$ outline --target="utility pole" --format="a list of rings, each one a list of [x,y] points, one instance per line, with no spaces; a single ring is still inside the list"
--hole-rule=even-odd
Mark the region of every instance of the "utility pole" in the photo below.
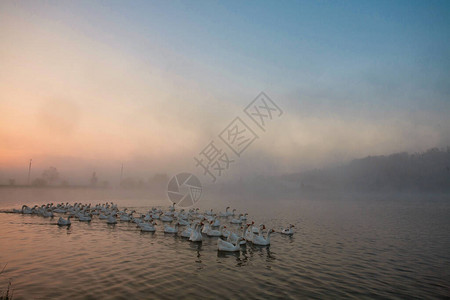
[[[122,184],[123,172],[123,164],[122,162],[121,168],[120,179],[120,184],[119,182],[120,186]]]
[[[28,174],[27,185],[30,185],[30,176],[32,163],[32,159],[30,159],[29,166]]]

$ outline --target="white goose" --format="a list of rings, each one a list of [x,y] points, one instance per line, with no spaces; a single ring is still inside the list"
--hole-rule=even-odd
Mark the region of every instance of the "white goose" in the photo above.
[[[64,209],[60,207],[57,208],[52,211],[55,213],[65,213],[66,212],[65,209]]]
[[[182,236],[180,237],[190,238],[191,235],[193,230],[197,228],[197,224],[196,223],[193,229],[191,226],[187,226],[182,232],[180,235]]]
[[[229,216],[229,212],[227,211],[231,208],[229,206],[227,207],[226,208],[225,212],[219,212],[219,216],[221,217],[225,217]]]
[[[106,223],[109,224],[116,224],[117,222],[116,217],[115,219],[115,214],[113,214],[111,213],[107,218],[107,219]]]
[[[153,226],[158,224],[154,222],[146,223],[148,222],[141,222],[143,223],[139,223],[139,228],[140,226],[141,231],[146,232],[155,232],[156,230],[157,229]]]
[[[178,222],[180,226],[189,226],[190,224],[190,222],[184,219],[180,218],[178,218],[177,221]]]
[[[88,215],[80,215],[79,217],[79,221],[86,222],[90,222],[92,219],[92,215],[90,214],[86,214]]]
[[[163,213],[165,214],[164,215],[172,217],[173,215],[174,217],[176,212],[172,211],[167,211]]]
[[[208,236],[213,237],[218,237],[222,236],[222,231],[224,227],[225,226],[221,226],[219,229],[219,230],[210,229],[207,233]]]
[[[174,227],[172,227],[168,225],[164,225],[164,231],[165,233],[169,233],[176,234],[178,231],[178,222],[176,222]]]
[[[163,213],[161,213],[160,216],[160,220],[163,222],[172,222],[173,220],[174,219],[170,216],[164,214],[163,216]]]
[[[235,216],[236,209],[233,209],[232,212],[228,212],[228,216]]]
[[[244,245],[246,244],[245,235],[246,231],[248,227],[249,226],[245,226],[245,228],[241,226],[240,229],[242,229],[242,235],[240,236],[237,234],[233,232],[231,232],[227,239],[228,242],[235,243],[237,242],[240,237],[241,239],[239,243],[240,245]]]
[[[242,217],[244,215],[240,214],[238,219],[233,218],[230,222],[230,223],[235,224],[241,224],[243,222]]]
[[[189,213],[186,213],[183,208],[177,216],[178,219],[188,220],[189,216]]]
[[[205,216],[205,219],[209,222],[214,221],[216,217],[216,215],[208,216],[209,215]]]
[[[254,223],[253,221],[251,224],[247,224],[247,229],[245,234],[244,237],[247,242],[252,242],[253,240],[254,234],[252,230],[252,227]]]
[[[99,219],[108,219],[108,215],[103,213],[102,212],[99,216]]]
[[[189,238],[190,241],[197,242],[202,242],[202,235],[201,230],[203,223],[198,223],[200,224],[196,224],[194,230],[193,229]]]
[[[265,246],[270,245],[270,237],[271,233],[276,232],[272,229],[270,230],[269,230],[267,234],[267,238],[264,238],[263,234],[261,233],[253,238],[253,244],[258,245]]]
[[[148,213],[143,217],[143,221],[150,221],[152,218],[150,214],[150,212]]]
[[[68,216],[67,220],[61,217],[58,220],[57,224],[60,226],[70,226],[71,224],[70,218],[72,218],[72,216]]]
[[[41,214],[42,214],[42,216],[46,218],[51,217],[52,219],[54,215],[52,211],[47,210],[43,210]]]
[[[134,211],[135,212],[134,210],[132,211],[128,214],[125,213],[120,215],[120,221],[129,222],[132,220],[133,216]]]
[[[205,233],[205,234],[211,229],[210,224],[211,223],[205,223],[202,228],[201,231],[201,233]]]
[[[136,223],[138,227],[139,225],[139,224],[144,222],[145,215],[141,215],[141,217],[136,217],[138,218],[133,217],[131,218],[131,222],[135,223],[135,225]]]
[[[222,240],[221,238],[218,238],[217,243],[219,252],[220,251],[233,252],[240,251],[240,246],[239,242],[243,239],[242,238],[238,238],[237,242],[234,244],[230,242]]]
[[[226,230],[226,226],[223,226],[222,235],[224,237],[228,238],[230,236],[231,232],[231,230],[230,232],[227,228]]]
[[[26,205],[23,205],[21,211],[22,214],[32,214],[32,209]]]
[[[213,221],[211,225],[213,227],[219,227],[220,225],[220,220],[218,218],[214,218],[216,219],[213,219]]]
[[[291,224],[290,224],[288,228],[286,228],[282,229],[280,233],[286,235],[293,235],[294,233],[293,229],[295,226]]]
[[[245,237],[247,230],[248,232],[248,227],[247,225],[242,227],[241,225],[241,229],[243,230],[242,232],[242,236],[241,234],[242,240],[240,241],[240,245],[244,245],[246,244],[246,240]]]
[[[257,234],[259,234],[260,233],[262,224],[260,224],[259,227],[253,226],[251,228],[252,233]]]

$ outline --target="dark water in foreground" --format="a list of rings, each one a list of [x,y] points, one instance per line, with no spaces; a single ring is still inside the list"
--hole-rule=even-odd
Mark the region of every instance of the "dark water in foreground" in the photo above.
[[[293,238],[274,234],[271,247],[247,246],[237,255],[217,253],[216,238],[206,238],[201,245],[162,232],[161,221],[156,233],[141,233],[134,224],[122,223],[112,226],[96,218],[90,224],[74,221],[70,229],[56,227],[56,218],[52,220],[36,216],[0,213],[0,267],[7,263],[5,271],[0,277],[0,290],[5,288],[10,277],[16,299],[110,299],[155,298],[179,299],[186,298],[276,298],[283,299],[314,298],[450,298],[450,197],[410,199],[390,197],[377,199],[358,197],[336,199],[330,196],[323,199],[301,198],[291,201],[264,201],[236,199],[219,200],[204,199],[199,202],[200,209],[211,208],[223,211],[225,206],[230,205],[242,212],[246,211],[254,221],[276,229],[283,225],[295,224],[297,231]],[[122,205],[144,210],[154,205],[167,207],[167,200],[148,200],[142,195],[120,194],[110,191],[62,190],[20,190],[2,189],[0,193],[0,208],[20,207],[24,202],[32,204],[73,201],[98,203],[112,200]]]

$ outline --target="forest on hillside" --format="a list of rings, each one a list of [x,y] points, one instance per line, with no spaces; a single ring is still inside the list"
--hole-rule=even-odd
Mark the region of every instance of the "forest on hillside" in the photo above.
[[[289,183],[289,186],[295,186],[307,190],[348,189],[348,190],[379,191],[387,190],[392,191],[417,190],[424,191],[450,191],[450,146],[445,149],[433,148],[421,153],[416,153],[410,154],[406,152],[392,154],[385,156],[370,156],[360,159],[354,160],[347,164],[336,167],[313,170],[281,176],[283,181]]]

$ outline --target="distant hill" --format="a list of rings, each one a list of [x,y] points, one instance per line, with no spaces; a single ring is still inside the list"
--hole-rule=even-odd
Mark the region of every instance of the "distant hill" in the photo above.
[[[337,167],[320,169],[286,175],[282,176],[282,180],[288,187],[297,188],[304,190],[329,190],[340,189],[366,191],[401,191],[405,190],[436,191],[450,191],[450,146],[445,149],[432,148],[422,153],[409,154],[405,152],[392,154],[387,156],[370,156],[360,159],[354,160],[347,164]]]

